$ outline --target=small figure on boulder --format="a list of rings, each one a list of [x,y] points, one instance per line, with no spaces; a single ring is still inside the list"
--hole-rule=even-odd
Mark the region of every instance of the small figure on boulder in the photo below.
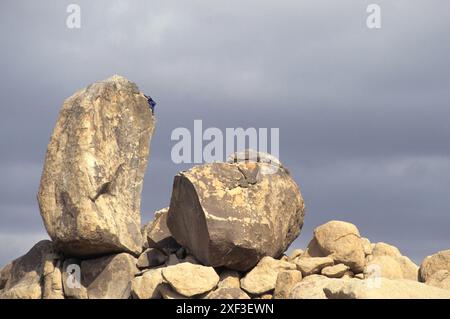
[[[151,110],[152,110],[152,114],[154,114],[154,109],[156,105],[156,102],[149,96],[144,94],[145,98],[146,97]]]

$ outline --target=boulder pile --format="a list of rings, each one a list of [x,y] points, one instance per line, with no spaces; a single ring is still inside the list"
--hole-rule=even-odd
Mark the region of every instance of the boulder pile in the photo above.
[[[156,211],[152,221],[141,227],[140,202],[143,180],[150,150],[149,145],[155,126],[155,117],[145,96],[135,84],[120,76],[114,76],[79,91],[65,101],[48,148],[38,196],[39,206],[44,223],[51,240],[40,241],[26,254],[0,269],[0,298],[41,299],[158,299],[253,299],[418,298],[450,298],[450,250],[439,252],[426,258],[419,267],[395,247],[385,243],[373,243],[361,236],[357,227],[351,223],[334,220],[317,227],[306,249],[286,250],[300,234],[305,214],[305,206],[299,187],[279,160],[267,154],[248,150],[233,154],[228,162],[199,165],[175,175],[169,207]]]

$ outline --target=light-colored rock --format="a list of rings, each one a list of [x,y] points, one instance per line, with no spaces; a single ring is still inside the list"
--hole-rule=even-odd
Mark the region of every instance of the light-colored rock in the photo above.
[[[150,248],[146,250],[139,256],[137,263],[137,267],[141,269],[146,268],[150,268],[162,265],[163,264],[167,261],[169,257],[157,249],[155,248]]]
[[[377,242],[374,246],[372,250],[372,254],[374,257],[381,256],[385,256],[398,257],[402,256],[402,255],[398,249],[398,248],[392,245],[385,243],[381,242]]]
[[[287,271],[282,271],[278,274],[275,288],[273,296],[274,299],[287,299],[291,290],[292,290],[293,286],[302,280],[302,275],[300,271],[294,270],[285,270]]]
[[[305,277],[314,274],[319,274],[323,268],[334,265],[334,261],[332,258],[328,257],[308,257],[306,258],[301,258],[296,261],[297,268],[302,272],[303,277]]]
[[[441,251],[433,255],[426,257],[423,261],[420,267],[420,277],[421,281],[425,282],[435,273],[441,270],[445,270],[450,271],[450,250],[444,250],[446,251]]]
[[[43,278],[44,284],[43,295],[43,299],[64,299],[63,284],[61,269],[62,263],[58,257],[54,259],[49,259],[45,261]]]
[[[339,221],[331,221],[318,227],[314,231],[314,237],[308,246],[306,255],[313,257],[323,257],[328,256],[334,259],[335,263],[342,263],[350,267],[351,270],[355,272],[359,272],[363,271],[365,263],[365,255],[363,243],[358,230],[355,225],[347,222]]]
[[[169,284],[165,283],[161,285],[160,285],[158,289],[159,294],[160,294],[163,299],[191,299],[187,297],[182,295],[175,291],[174,290]]]
[[[296,259],[300,257],[301,257],[301,255],[305,252],[301,249],[296,249],[294,250],[293,250],[289,256],[289,261],[293,262]]]
[[[323,289],[327,298],[332,299],[450,299],[450,291],[430,286],[416,281],[404,280],[393,280],[385,278],[380,278],[376,280],[365,280],[349,279],[345,280],[339,279],[334,279],[327,283]]]
[[[348,272],[349,268],[347,265],[342,264],[338,264],[338,265],[324,267],[321,271],[321,274],[330,278],[340,278],[342,277]]]
[[[128,299],[131,294],[131,282],[138,271],[136,264],[136,258],[126,253],[119,254],[93,259],[85,260],[81,262],[81,284],[87,289],[88,299]]]
[[[56,247],[67,255],[84,257],[110,253],[127,252],[137,255],[141,254],[142,242],[140,227],[140,196],[149,153],[149,142],[154,129],[155,121],[146,98],[138,89],[135,84],[120,76],[114,76],[103,81],[95,83],[77,92],[65,101],[61,111],[48,148],[38,195],[39,205],[45,226]]]
[[[298,284],[294,285],[289,294],[289,299],[326,299],[325,293],[324,293],[323,289],[328,283],[331,279],[327,277],[320,275],[312,275],[302,279]]]
[[[164,278],[163,280],[161,269],[159,268],[157,269],[152,269],[144,273],[142,276],[136,277],[132,280],[131,287],[131,294],[134,299],[158,299],[162,297],[159,290],[160,286],[164,283]]]
[[[146,248],[156,248],[161,251],[168,255],[176,253],[181,247],[172,236],[167,226],[167,221],[168,207],[157,211],[154,214],[154,220],[150,222],[143,227],[143,236],[145,236],[146,244]]]
[[[260,298],[257,299],[268,300],[273,299],[273,295],[269,293],[265,293],[267,294],[264,294],[258,297]]]
[[[357,279],[364,279],[365,277],[364,273],[357,273],[359,274],[355,274],[354,276],[349,276],[349,278],[352,278],[353,277]]]
[[[226,270],[221,272],[220,276],[220,280],[218,284],[219,289],[220,288],[240,288],[240,276],[238,272],[229,270]]]
[[[374,277],[378,276],[390,279],[399,279],[418,280],[418,272],[419,268],[408,258],[404,256],[380,255],[374,255],[367,264],[364,271],[365,277]]]
[[[363,246],[364,252],[366,256],[372,254],[372,246],[370,240],[368,238],[362,237],[361,239]]]
[[[260,295],[275,289],[277,279],[279,272],[286,270],[296,270],[296,265],[285,261],[277,260],[271,257],[267,256],[262,258],[255,268],[254,268],[241,279],[241,287],[247,292],[254,295]]]
[[[304,212],[304,204],[298,186],[284,168],[261,162],[234,162],[232,163],[215,163],[198,166],[178,174],[175,178],[167,221],[168,228],[177,242],[188,249],[202,264],[217,267],[224,266],[232,270],[246,271],[255,266],[263,256],[279,257],[299,234],[303,224]],[[264,158],[263,152],[258,157]]]
[[[181,263],[176,265],[163,268],[162,273],[163,277],[177,293],[187,297],[191,297],[205,293],[210,291],[216,287],[219,281],[219,277],[213,268],[189,263]]]
[[[439,270],[428,277],[428,279],[425,283],[428,285],[434,286],[440,288],[448,290],[450,290],[450,271],[446,270]]]
[[[233,287],[219,287],[219,288],[211,292],[207,295],[205,299],[250,299],[250,298],[244,291],[239,288]]]
[[[56,256],[52,242],[47,240],[44,240],[39,242],[28,252],[23,256],[13,261],[2,270],[2,284],[3,288],[0,293],[0,299],[42,299],[44,290],[45,265],[49,262],[53,262],[56,258]]]

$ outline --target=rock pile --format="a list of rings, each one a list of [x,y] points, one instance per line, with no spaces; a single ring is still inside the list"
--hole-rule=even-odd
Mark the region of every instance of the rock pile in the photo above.
[[[156,212],[154,220],[141,228],[140,215],[140,197],[155,120],[146,98],[133,83],[120,76],[114,76],[79,91],[65,101],[49,145],[38,196],[42,218],[52,240],[40,241],[26,254],[0,269],[0,298],[91,299],[117,298],[156,299],[203,298],[207,299],[408,298],[450,298],[450,250],[427,257],[419,268],[395,247],[385,243],[372,243],[361,235],[355,225],[341,221],[331,221],[316,228],[312,239],[305,250],[296,249],[286,256],[286,250],[300,233],[306,209],[299,188],[286,169],[275,157],[259,152],[252,159],[249,151],[233,154],[228,162],[196,166],[175,176],[170,206]]]

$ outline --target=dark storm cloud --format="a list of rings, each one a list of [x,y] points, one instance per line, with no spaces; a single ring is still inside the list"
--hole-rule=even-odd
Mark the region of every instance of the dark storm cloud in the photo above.
[[[158,127],[152,142],[152,153],[143,193],[143,221],[150,220],[153,211],[168,205],[173,177],[179,170],[189,167],[172,164],[170,132],[177,127],[193,128],[193,119],[203,119],[203,127],[280,127],[281,158],[300,185],[308,207],[304,230],[297,244],[305,246],[314,227],[331,219],[347,220],[357,224],[363,235],[373,240],[392,242],[417,261],[437,250],[449,248],[449,204],[450,152],[448,148],[450,108],[450,43],[448,39],[450,3],[440,1],[230,1],[165,1],[19,1],[0,4],[0,38],[2,42],[0,61],[1,126],[0,143],[0,238],[9,246],[0,250],[0,265],[23,253],[40,238],[46,238],[35,199],[47,144],[63,100],[82,87],[116,73],[134,80],[143,91],[152,95],[157,102]],[[371,2],[380,3],[382,10],[382,30],[370,30],[365,27],[366,7]],[[65,28],[66,6],[73,2],[80,4],[82,11],[82,29],[72,30]]]

